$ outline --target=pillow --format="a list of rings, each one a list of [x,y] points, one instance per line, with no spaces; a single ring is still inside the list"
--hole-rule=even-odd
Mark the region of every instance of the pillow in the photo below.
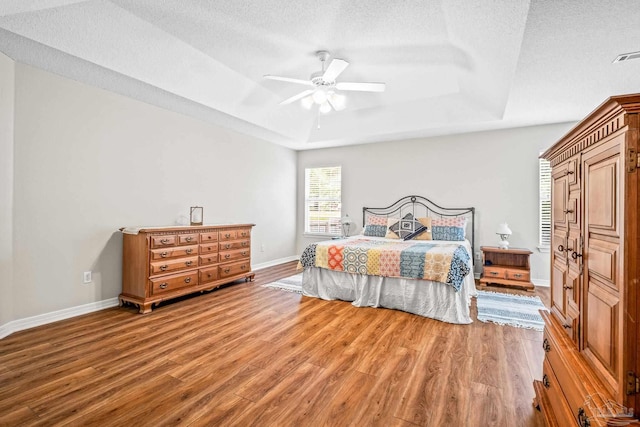
[[[385,237],[387,230],[387,217],[381,216],[369,215],[366,219],[366,223],[363,232],[363,236],[378,237]]]
[[[406,215],[401,219],[390,218],[387,223],[388,227],[385,237],[394,239],[401,238],[407,240],[415,238],[421,240],[430,240],[429,226],[430,224],[430,217],[423,225],[419,220],[421,219],[414,219],[413,215],[410,213]]]
[[[432,240],[461,241],[465,239],[465,233],[467,218],[463,217],[450,217],[446,218],[431,218],[432,230]]]
[[[416,229],[412,235],[405,237],[405,240],[433,240],[432,233],[432,218],[428,217],[420,217],[415,219],[419,222],[417,223]]]

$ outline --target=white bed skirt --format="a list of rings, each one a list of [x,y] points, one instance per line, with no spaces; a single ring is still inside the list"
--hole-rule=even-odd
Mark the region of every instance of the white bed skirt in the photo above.
[[[443,283],[423,280],[370,276],[342,272],[313,267],[304,269],[302,287],[303,295],[328,300],[336,300],[352,301],[353,306],[362,307],[381,307],[400,310],[450,323],[461,324],[471,324],[470,309],[471,298],[477,296],[472,270],[465,278],[464,283],[459,292],[452,287]]]

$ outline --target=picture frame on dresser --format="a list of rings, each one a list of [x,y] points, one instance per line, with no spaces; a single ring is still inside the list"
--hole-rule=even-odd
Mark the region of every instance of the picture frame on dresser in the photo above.
[[[212,290],[241,279],[252,281],[255,275],[251,267],[251,231],[254,224],[225,224],[217,225],[154,227],[140,227],[122,228],[123,240],[122,292],[119,296],[120,306],[131,304],[139,307],[140,314],[148,313],[159,303],[192,293]]]

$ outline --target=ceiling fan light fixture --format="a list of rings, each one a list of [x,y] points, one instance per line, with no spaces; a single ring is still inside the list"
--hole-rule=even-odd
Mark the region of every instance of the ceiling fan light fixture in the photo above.
[[[330,104],[328,104],[330,103],[326,101],[320,105],[319,109],[320,113],[324,114],[328,114],[332,109]]]
[[[310,95],[301,99],[301,104],[304,109],[309,110],[313,107],[314,103],[313,97]]]
[[[341,94],[335,93],[334,91],[330,91],[328,94],[328,100],[333,108],[337,111],[339,111],[343,110],[346,106],[346,96]]]
[[[325,103],[327,100],[327,88],[322,86],[318,86],[312,95],[313,101],[317,104],[321,105]]]

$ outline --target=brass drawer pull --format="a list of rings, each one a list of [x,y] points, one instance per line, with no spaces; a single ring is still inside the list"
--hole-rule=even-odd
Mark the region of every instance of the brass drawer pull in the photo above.
[[[224,273],[229,273],[230,272],[230,268],[226,268],[225,270],[224,268]]]
[[[242,265],[241,268],[242,270],[246,269],[246,265]]]
[[[165,282],[159,285],[160,290],[161,289],[166,289],[168,287],[168,283]]]
[[[546,353],[550,352],[551,348],[551,347],[547,338],[545,338],[542,345],[543,349]]]
[[[168,267],[167,265],[163,265],[158,268],[162,271],[165,271]]]
[[[192,266],[190,265],[194,262],[190,261],[188,261],[186,262],[185,263],[186,266]]]
[[[186,252],[187,254],[191,254],[193,250],[194,249],[187,249]]]
[[[232,246],[230,244],[226,244],[225,247],[225,249],[228,249]]]
[[[192,237],[190,236],[185,239],[187,242],[191,242],[192,241]]]
[[[518,273],[514,274],[514,276],[518,278],[519,278],[523,276],[522,274]]]
[[[230,238],[231,237],[230,233],[226,233],[224,236],[226,237],[224,238]]]
[[[246,250],[245,252],[244,250],[241,254],[244,256],[248,255],[247,254]]]
[[[207,258],[208,263],[209,262],[212,262],[214,260],[211,258]]]
[[[548,377],[545,373],[543,376],[542,382],[545,388],[550,388],[550,382]]]
[[[227,259],[231,257],[231,255],[230,254],[226,254],[225,257],[225,259]]]
[[[241,235],[243,237],[247,236],[247,233],[246,232],[242,232]]]
[[[184,282],[186,283],[190,283],[191,281],[191,277],[186,277],[188,278],[185,278]]]
[[[166,258],[168,256],[168,252],[163,252],[159,255],[163,258]]]
[[[161,239],[160,242],[162,244],[168,244],[170,240],[168,239]]]
[[[248,246],[248,242],[242,242],[242,246],[244,247]]]
[[[490,274],[495,275],[493,276],[500,274],[498,272],[492,271],[491,270]]]
[[[211,237],[213,236],[209,235],[208,234],[207,239],[211,240],[213,238]]]
[[[209,272],[207,275],[208,278],[211,278],[212,276],[211,272],[210,274]]]

